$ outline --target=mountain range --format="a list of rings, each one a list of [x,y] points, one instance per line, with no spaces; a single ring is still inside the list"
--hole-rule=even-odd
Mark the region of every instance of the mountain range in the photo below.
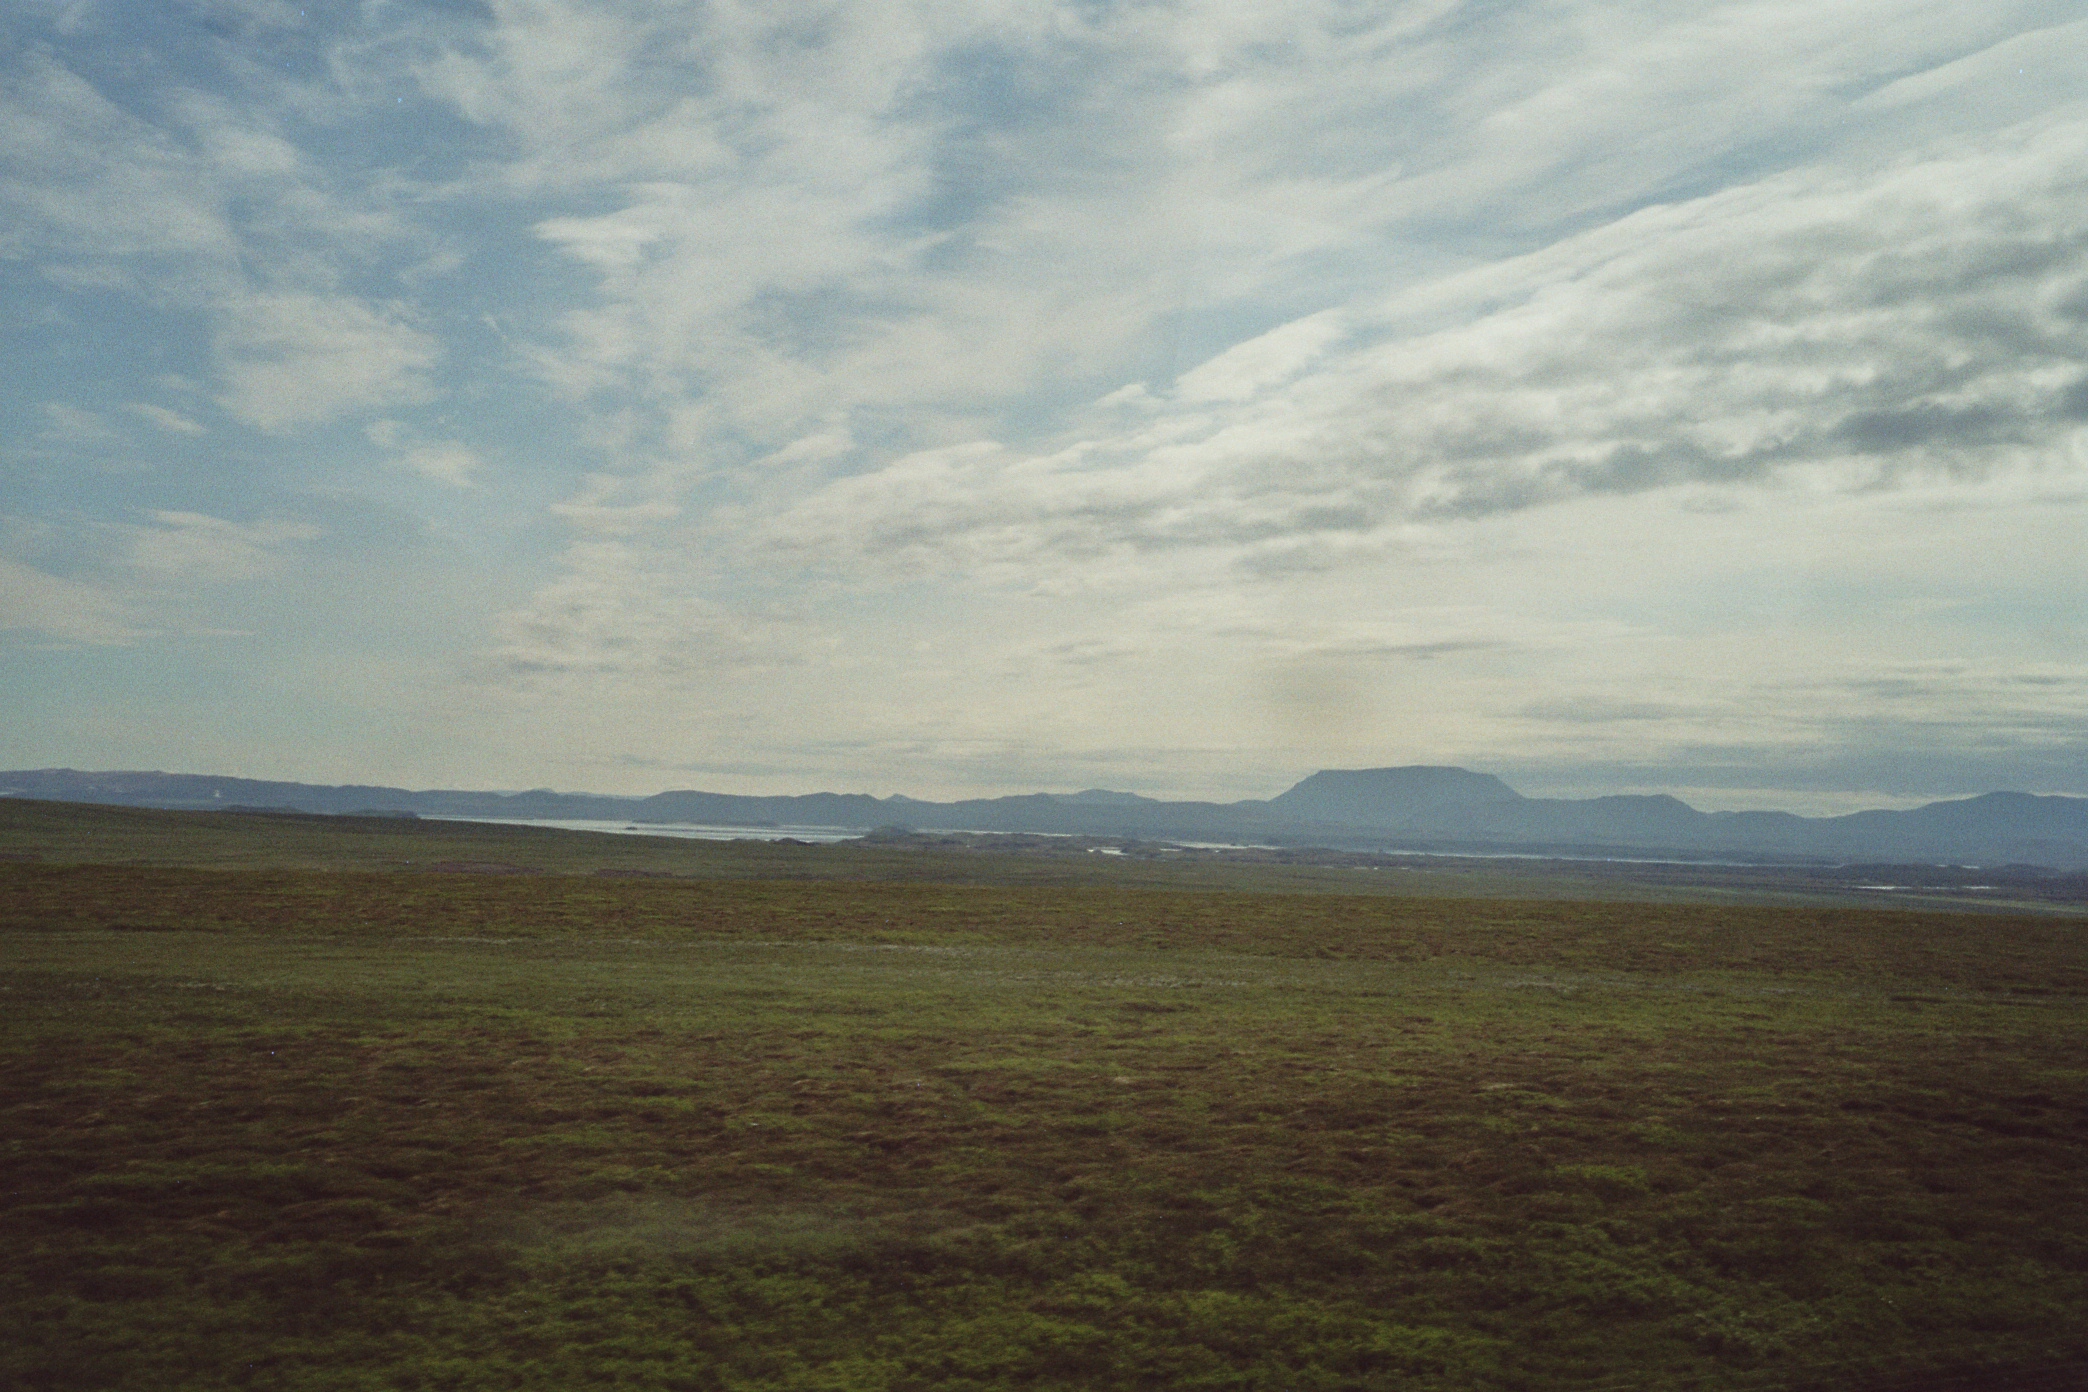
[[[944,802],[836,793],[762,797],[683,790],[638,797],[538,791],[511,793],[316,785],[158,772],[83,772],[61,768],[0,772],[0,797],[186,809],[232,809],[509,819],[585,819],[748,826],[892,827],[1453,853],[1800,862],[1934,862],[2088,870],[2088,798],[1997,792],[1898,811],[1876,810],[1820,819],[1779,812],[1701,812],[1668,795],[1637,795],[1571,799],[1528,798],[1493,776],[1450,766],[1318,771],[1272,799],[1224,803],[1160,800],[1102,789]]]

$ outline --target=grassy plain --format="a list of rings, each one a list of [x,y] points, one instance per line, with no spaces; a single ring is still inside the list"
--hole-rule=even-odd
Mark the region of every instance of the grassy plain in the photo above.
[[[1934,867],[1824,867],[1434,856],[1349,857],[1369,864],[1316,863],[1311,855],[1197,852],[1112,856],[998,852],[990,847],[1062,843],[1056,838],[980,838],[968,849],[956,837],[876,838],[837,847],[747,840],[722,842],[639,835],[580,834],[547,828],[383,817],[202,813],[0,799],[0,862],[94,863],[235,869],[376,870],[688,877],[708,879],[831,880],[997,885],[1092,885],[1194,890],[1716,904],[1862,905],[1899,908],[2088,914],[2088,875],[2018,875],[1991,870],[1977,877],[1999,881],[1966,889]],[[1863,883],[1885,872],[1906,884]]]
[[[42,858],[0,865],[0,1385],[28,1388],[1723,1388],[1894,1385],[1975,1369],[1981,1384],[2088,1356],[2088,944],[2080,918],[1535,898],[1503,894],[1321,893],[1302,871],[1185,886],[1186,869],[800,848],[604,845],[605,838],[17,808],[0,828]],[[711,858],[705,878],[632,878],[644,856]],[[428,865],[519,865],[545,874],[428,873]]]

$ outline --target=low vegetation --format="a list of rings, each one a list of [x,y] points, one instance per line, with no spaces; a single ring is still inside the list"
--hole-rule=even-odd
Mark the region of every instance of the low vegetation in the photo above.
[[[316,830],[303,869],[215,841],[185,859],[177,820],[142,866],[41,859],[0,865],[0,1144],[7,1246],[0,1260],[0,1385],[27,1388],[277,1389],[1694,1388],[1912,1386],[1971,1371],[1986,1384],[2088,1357],[2088,951],[2080,918],[1500,898],[1169,887],[1109,879],[1048,884],[915,878],[472,874],[517,858],[466,828],[444,831],[452,874],[394,868]],[[601,840],[570,838],[550,856],[578,870]],[[799,871],[861,852],[800,848]]]

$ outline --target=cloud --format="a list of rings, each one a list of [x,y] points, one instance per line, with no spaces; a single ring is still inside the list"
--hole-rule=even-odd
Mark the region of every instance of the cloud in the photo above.
[[[121,602],[99,586],[54,575],[0,556],[0,631],[27,632],[60,642],[102,646],[129,644],[143,635]]]
[[[335,176],[314,166],[264,108],[177,86],[151,102],[119,104],[81,75],[34,48],[14,58],[10,96],[0,97],[0,118],[10,131],[7,162],[0,169],[0,207],[7,210],[0,255],[33,260],[44,277],[68,286],[128,292],[150,308],[200,317],[208,323],[223,389],[218,402],[234,418],[273,434],[321,423],[351,411],[426,400],[441,348],[404,302],[346,292],[342,275],[390,244],[415,240],[406,223],[356,189],[342,197]],[[161,428],[187,433],[151,408],[138,409]]]
[[[227,634],[212,622],[202,594],[214,587],[260,578],[277,571],[288,548],[319,536],[319,528],[298,522],[236,522],[193,511],[155,511],[144,524],[75,524],[65,527],[0,514],[0,546],[16,555],[0,555],[0,630],[15,630],[60,643],[123,647],[167,634]]]
[[[1230,350],[1151,403],[1133,429],[1037,456],[982,442],[915,454],[832,484],[769,520],[760,539],[798,553],[938,568],[1012,563],[1042,570],[1116,550],[1195,547],[1235,553],[1542,506],[1576,496],[1704,485],[1727,488],[1805,474],[1841,487],[1890,487],[1919,475],[1971,479],[2011,470],[2072,472],[2080,383],[2088,373],[2088,317],[2077,307],[2088,278],[2088,122],[2073,118],[2022,131],[1977,153],[1949,150],[1878,172],[1810,170],[1639,213],[1550,247],[1350,313],[1346,329],[1319,315]],[[1414,335],[1403,325],[1440,316],[1455,326]]]
[[[1532,783],[1564,792],[1622,785],[1654,789],[1694,784],[1699,807],[1767,806],[1834,814],[1896,801],[1917,802],[2009,788],[2086,795],[2079,755],[2088,742],[2088,670],[2076,664],[2041,663],[2024,669],[1943,661],[1920,663],[1858,660],[1816,672],[1767,674],[1731,686],[1717,703],[1668,704],[1579,700],[1526,711],[1541,721],[1620,726],[1616,737],[1562,743],[1552,767],[1530,760],[1523,765]],[[1731,797],[1731,790],[1749,790],[1755,797]]]
[[[218,341],[225,390],[218,398],[219,405],[233,416],[272,434],[329,420],[350,411],[424,401],[433,395],[426,373],[440,357],[440,344],[409,321],[410,311],[400,305],[370,305],[344,298],[298,293],[248,295],[225,311]]]
[[[0,232],[0,255],[38,258],[46,271],[102,266],[136,286],[134,259],[226,261],[237,256],[237,239],[192,156],[165,133],[130,114],[48,54],[32,48],[16,57],[8,84],[0,84],[0,117],[9,133],[4,164],[0,164],[0,205],[10,212]]]
[[[381,448],[394,452],[400,465],[430,480],[459,488],[473,487],[475,477],[485,468],[485,461],[472,448],[452,440],[432,440],[420,438],[410,427],[397,420],[382,419],[365,427],[365,436]]]
[[[45,424],[38,438],[49,444],[77,447],[104,447],[121,440],[121,434],[99,413],[64,403],[48,402],[41,406]]]
[[[1245,402],[1297,377],[1346,332],[1345,315],[1330,310],[1290,323],[1236,346],[1177,378],[1173,395],[1186,402]]]
[[[493,645],[483,654],[480,671],[489,680],[637,679],[680,685],[714,680],[722,673],[790,660],[760,626],[689,590],[685,574],[622,542],[604,539],[577,546],[568,553],[569,574],[537,590],[525,604],[499,617]]]
[[[280,563],[283,551],[294,543],[319,537],[319,529],[308,524],[282,521],[239,523],[195,512],[161,511],[153,514],[153,525],[130,528],[127,561],[134,568],[152,576],[206,583],[248,580],[266,574]]]
[[[193,436],[205,433],[204,427],[188,417],[168,408],[149,403],[131,402],[124,405],[126,409],[166,433]]]
[[[1681,719],[1700,717],[1708,713],[1703,707],[1688,707],[1658,702],[1607,701],[1598,699],[1578,699],[1569,701],[1536,703],[1523,708],[1522,714],[1533,720],[1551,723],[1598,725],[1651,723],[1655,725],[1670,724]]]
[[[655,525],[677,517],[682,510],[674,502],[659,496],[649,496],[644,484],[605,474],[593,474],[584,479],[580,491],[573,497],[551,506],[551,512],[590,535],[626,536],[646,531]]]
[[[0,513],[0,628],[31,632],[62,642],[125,646],[171,635],[224,637],[245,632],[224,624],[229,599],[240,586],[281,574],[301,545],[321,537],[319,526],[278,518],[241,522],[193,511],[156,510],[142,522],[92,521],[77,517],[59,523]]]
[[[460,488],[472,486],[473,478],[483,467],[483,461],[469,448],[452,442],[421,445],[408,450],[401,458],[405,465],[426,478]]]

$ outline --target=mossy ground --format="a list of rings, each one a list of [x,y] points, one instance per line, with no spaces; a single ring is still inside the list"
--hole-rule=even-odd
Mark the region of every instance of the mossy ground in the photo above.
[[[635,880],[29,864],[0,866],[1,1384],[30,1388],[1621,1388],[1777,1386],[2088,1359],[2088,949],[2080,919],[1013,884]]]

